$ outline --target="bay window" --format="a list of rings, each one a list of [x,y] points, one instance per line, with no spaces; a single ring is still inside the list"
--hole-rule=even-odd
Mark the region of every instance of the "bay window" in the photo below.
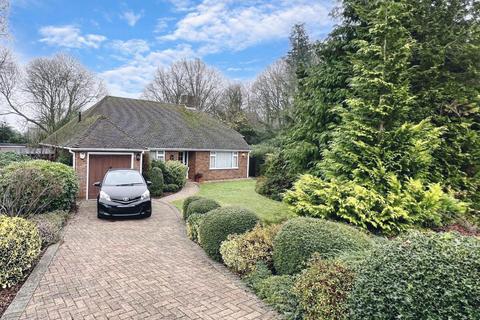
[[[237,169],[238,167],[238,152],[210,152],[210,169]]]

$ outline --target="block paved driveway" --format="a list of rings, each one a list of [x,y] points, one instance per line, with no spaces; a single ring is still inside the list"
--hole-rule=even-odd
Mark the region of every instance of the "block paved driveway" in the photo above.
[[[111,221],[97,220],[95,210],[96,202],[90,201],[81,203],[78,214],[68,223],[64,239],[46,273],[41,280],[20,319],[226,319],[276,319],[280,317],[263,303],[243,285],[241,281],[221,265],[213,262],[204,254],[203,250],[186,237],[183,223],[176,210],[159,201],[155,201],[151,218],[141,220]]]

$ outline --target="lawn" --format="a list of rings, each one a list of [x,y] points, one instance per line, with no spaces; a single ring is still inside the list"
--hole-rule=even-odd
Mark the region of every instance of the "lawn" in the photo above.
[[[247,180],[226,181],[218,182],[204,183],[200,184],[200,191],[198,195],[210,198],[215,200],[223,206],[241,206],[255,212],[264,223],[276,223],[287,219],[293,216],[293,214],[285,204],[281,202],[275,201],[260,195],[255,192],[255,179],[249,179]],[[181,208],[183,200],[178,200],[173,203],[177,208]]]

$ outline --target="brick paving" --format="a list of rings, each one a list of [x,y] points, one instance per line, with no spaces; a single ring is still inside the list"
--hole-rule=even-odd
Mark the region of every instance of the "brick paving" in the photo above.
[[[47,271],[40,282],[20,319],[223,319],[227,320],[246,319],[276,319],[280,317],[248,290],[238,278],[221,265],[209,260],[202,249],[186,238],[184,226],[176,211],[164,203],[157,201],[153,204],[153,213],[151,218],[140,220],[106,221],[96,219],[95,202],[81,202],[79,212],[68,225],[64,239]]]

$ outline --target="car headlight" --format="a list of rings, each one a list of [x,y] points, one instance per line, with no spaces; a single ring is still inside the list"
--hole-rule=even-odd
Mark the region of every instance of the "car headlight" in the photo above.
[[[111,201],[111,199],[109,195],[105,192],[104,191],[100,191],[99,195],[100,199],[108,201]]]
[[[146,200],[150,198],[150,193],[148,189],[141,195],[141,200]]]

